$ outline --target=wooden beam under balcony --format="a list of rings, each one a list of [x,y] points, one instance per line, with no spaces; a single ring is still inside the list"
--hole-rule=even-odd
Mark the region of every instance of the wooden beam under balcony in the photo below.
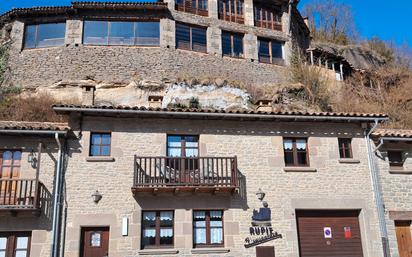
[[[149,193],[155,193],[166,192],[176,194],[185,192],[198,193],[233,193],[237,191],[238,187],[238,180],[237,161],[236,157],[145,157],[135,156],[135,166],[134,181],[132,189],[134,193],[144,192]]]

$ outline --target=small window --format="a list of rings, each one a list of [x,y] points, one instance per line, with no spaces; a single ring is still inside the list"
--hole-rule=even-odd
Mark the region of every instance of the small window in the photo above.
[[[194,247],[220,246],[224,246],[223,221],[223,211],[219,210],[212,210],[208,211],[193,211],[193,241]]]
[[[202,27],[193,26],[179,23],[176,23],[176,48],[181,49],[190,50],[200,52],[207,52],[207,38],[206,33],[207,29]]]
[[[243,39],[244,35],[235,33],[224,31],[222,33],[222,52],[224,56],[228,56],[232,57],[241,58],[243,57]]]
[[[404,164],[403,156],[403,152],[401,151],[388,151],[388,156],[390,168],[395,169],[402,169]]]
[[[274,40],[258,38],[258,51],[259,62],[263,63],[278,64],[282,64],[283,62],[283,43]]]
[[[160,27],[159,22],[139,22],[117,21],[89,21],[84,21],[83,43],[87,45],[125,45],[148,46],[158,46],[160,43]]]
[[[143,211],[142,224],[142,236],[141,249],[155,248],[168,247],[173,247],[174,241],[174,215],[173,211]]]
[[[110,156],[111,148],[111,134],[109,133],[91,133],[90,154],[90,156]]]
[[[339,146],[339,150],[340,158],[353,158],[352,151],[352,147],[351,143],[352,139],[348,138],[339,138],[338,141]]]
[[[284,154],[285,162],[286,166],[307,166],[309,165],[309,161],[307,147],[307,139],[305,138],[284,138],[283,142],[284,146]]]
[[[25,33],[24,48],[28,49],[31,48],[40,48],[47,47],[60,46],[64,45],[65,37],[65,29],[66,25],[63,21],[63,23],[51,23],[31,25],[27,25],[25,28]]]

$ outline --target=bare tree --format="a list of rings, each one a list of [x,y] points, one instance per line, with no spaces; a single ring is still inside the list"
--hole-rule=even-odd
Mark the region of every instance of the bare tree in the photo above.
[[[354,41],[357,35],[354,21],[351,6],[342,3],[338,3],[331,0],[313,0],[304,6],[303,12],[309,19],[309,27],[311,31],[311,34],[314,40],[324,42],[328,42],[346,45]]]

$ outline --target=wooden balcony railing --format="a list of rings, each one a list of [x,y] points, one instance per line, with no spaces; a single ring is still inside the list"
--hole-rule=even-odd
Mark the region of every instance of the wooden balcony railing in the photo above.
[[[214,192],[218,191],[229,192],[234,192],[238,187],[238,180],[237,161],[236,157],[143,157],[135,156],[135,164],[134,183],[132,191],[137,192],[155,192],[159,191],[168,192],[185,191]]]
[[[282,31],[282,23],[280,22],[268,20],[269,21],[263,20],[255,20],[255,26],[258,27],[265,28],[278,31]]]
[[[42,185],[38,180],[34,179],[6,179],[0,178],[0,210],[36,210],[40,208],[40,202],[39,200],[40,196],[39,192]]]
[[[193,6],[192,3],[192,1],[189,1],[185,0],[185,1],[181,3],[175,4],[175,10],[198,15],[203,16],[208,16],[208,10],[206,9],[198,8],[197,6]]]

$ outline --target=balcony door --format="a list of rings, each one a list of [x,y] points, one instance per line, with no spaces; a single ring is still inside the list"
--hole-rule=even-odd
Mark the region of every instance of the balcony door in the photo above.
[[[14,180],[20,178],[21,159],[21,155],[22,155],[21,151],[13,151],[7,150],[0,152],[0,204],[9,205],[14,204],[15,200],[14,196],[16,196],[15,192],[17,188],[17,184],[18,182]]]
[[[198,172],[198,166],[199,166],[197,158],[199,154],[199,137],[191,135],[168,135],[167,140],[167,146],[168,166],[174,170],[170,176],[170,177],[175,178],[175,182],[180,183],[187,183],[194,180],[194,178]]]

